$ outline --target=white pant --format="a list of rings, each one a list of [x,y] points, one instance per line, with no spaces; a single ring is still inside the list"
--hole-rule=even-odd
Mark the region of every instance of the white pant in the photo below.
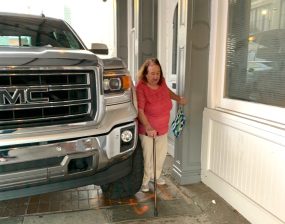
[[[143,185],[147,185],[151,178],[152,180],[154,176],[153,165],[153,139],[154,138],[143,135],[139,135],[141,142],[141,144],[143,149],[144,163],[144,170]],[[155,139],[156,159],[156,176],[157,180],[160,177],[165,159],[166,158],[168,143],[168,137],[166,133],[165,135],[157,136]]]

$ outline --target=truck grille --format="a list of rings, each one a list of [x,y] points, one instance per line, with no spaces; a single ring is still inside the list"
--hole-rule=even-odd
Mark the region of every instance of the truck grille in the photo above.
[[[97,110],[95,76],[94,71],[69,71],[65,72],[59,71],[50,71],[46,72],[42,71],[22,71],[18,72],[0,72],[0,129],[24,127],[30,127],[42,125],[49,125],[71,123],[93,120]]]

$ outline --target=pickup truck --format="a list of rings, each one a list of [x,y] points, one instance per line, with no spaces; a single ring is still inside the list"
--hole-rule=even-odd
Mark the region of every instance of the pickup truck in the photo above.
[[[0,13],[0,200],[4,200],[78,187],[93,184],[101,186],[103,192],[106,197],[113,198],[127,197],[134,194],[140,189],[143,173],[143,156],[137,133],[137,114],[135,93],[130,75],[123,61],[118,58],[101,59],[95,53],[108,53],[106,45],[93,44],[96,48],[88,49],[73,29],[64,20],[40,16],[6,13]]]

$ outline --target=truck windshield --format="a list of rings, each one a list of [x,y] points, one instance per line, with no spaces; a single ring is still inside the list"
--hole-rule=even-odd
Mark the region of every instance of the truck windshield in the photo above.
[[[34,47],[55,47],[77,49],[85,49],[82,45],[69,27],[61,20],[54,19],[42,17],[28,17],[2,16],[0,14],[0,46]]]

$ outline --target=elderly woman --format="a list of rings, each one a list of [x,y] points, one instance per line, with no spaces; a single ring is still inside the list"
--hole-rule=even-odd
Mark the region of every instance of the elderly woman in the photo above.
[[[172,103],[171,99],[176,101],[180,104],[184,105],[186,102],[184,98],[177,95],[167,87],[159,61],[155,58],[147,59],[141,67],[138,73],[138,77],[139,81],[136,88],[138,103],[138,121],[139,119],[138,127],[139,135],[143,149],[144,161],[144,176],[141,190],[144,192],[149,192],[149,181],[153,181],[153,138],[155,138],[156,150],[156,177],[158,177],[157,182],[158,185],[165,185],[165,180],[160,177],[164,162],[166,157],[168,144],[167,136],[170,113],[172,107]]]

